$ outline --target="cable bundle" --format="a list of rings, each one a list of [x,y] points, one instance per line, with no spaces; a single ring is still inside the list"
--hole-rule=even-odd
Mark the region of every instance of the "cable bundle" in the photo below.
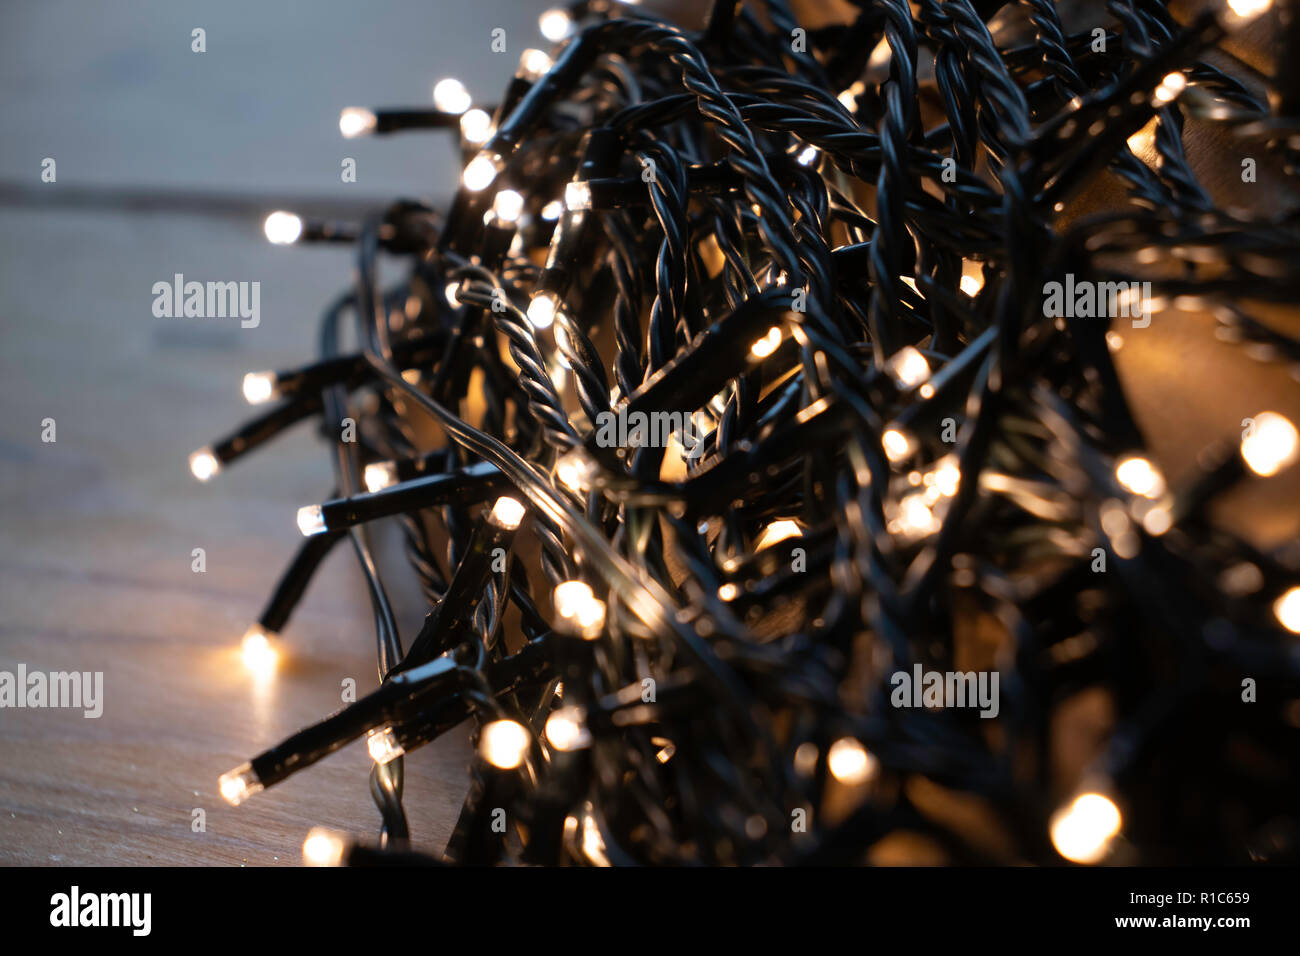
[[[781,1],[715,4],[707,29],[689,33],[635,7],[593,0],[542,16],[555,56],[531,49],[490,114],[444,83],[434,111],[344,111],[344,134],[458,128],[463,182],[445,215],[408,201],[361,225],[312,223],[278,212],[266,224],[274,242],[354,241],[357,282],[326,311],[314,365],[246,377],[245,396],[272,409],[190,460],[202,480],[306,417],[320,421],[335,466],[331,493],[297,516],[305,540],[244,647],[251,665],[273,666],[281,631],[323,556],[346,538],[368,583],[378,644],[379,689],[223,776],[221,793],[235,804],[364,735],[375,761],[370,788],[384,820],[377,848],[314,830],[303,849],[310,863],[799,864],[881,859],[905,837],[954,862],[1153,861],[1295,858],[1297,697],[1300,596],[1294,552],[1264,553],[1209,520],[1208,508],[1229,487],[1286,469],[1298,455],[1295,426],[1274,411],[1206,449],[1197,478],[1172,488],[1145,450],[1110,358],[1119,316],[1159,314],[1176,302],[1209,311],[1269,361],[1297,361],[1297,344],[1241,303],[1293,301],[1300,290],[1300,233],[1293,218],[1253,219],[1218,208],[1188,166],[1180,145],[1184,111],[1287,149],[1288,121],[1200,56],[1269,4],[1236,0],[1179,26],[1156,0],[1112,0],[1108,30],[1069,32],[1048,0],[1003,4],[970,0],[861,2],[851,23],[804,31]],[[402,756],[472,717],[478,745],[468,798],[445,856],[414,853],[402,807]],[[1100,756],[1064,792],[1056,774],[1059,707],[1089,689],[1108,694],[1115,720]],[[372,552],[367,523],[394,517],[431,610],[405,642]],[[900,676],[935,672],[995,676],[995,716],[899,694]],[[1124,208],[1064,224],[1071,205],[1105,176],[1127,188]],[[1089,286],[1125,290],[1098,310],[1075,309],[1074,289]],[[378,275],[383,255],[410,263],[391,286]],[[1159,160],[1147,164],[1130,147],[1146,130]],[[1259,703],[1242,703],[1246,679],[1268,686]]]

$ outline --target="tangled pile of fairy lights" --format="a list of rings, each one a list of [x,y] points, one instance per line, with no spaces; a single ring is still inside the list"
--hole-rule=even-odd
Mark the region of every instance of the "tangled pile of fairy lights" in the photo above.
[[[379,688],[221,777],[221,794],[235,805],[364,736],[374,762],[369,785],[383,822],[378,842],[313,829],[303,851],[309,863],[798,864],[898,859],[900,835],[950,863],[1159,862],[1293,858],[1297,852],[1300,571],[1293,550],[1261,551],[1208,516],[1224,491],[1278,474],[1297,459],[1297,430],[1284,415],[1262,409],[1245,435],[1212,436],[1193,481],[1170,483],[1146,452],[1111,359],[1112,319],[1044,314],[1051,282],[1148,282],[1155,322],[1169,302],[1194,303],[1267,361],[1300,363],[1300,344],[1251,312],[1245,302],[1290,303],[1300,294],[1300,229],[1293,217],[1253,218],[1217,207],[1182,155],[1185,116],[1262,140],[1289,168],[1298,129],[1202,55],[1269,7],[1268,0],[1231,0],[1179,25],[1157,0],[1113,0],[1087,29],[1067,28],[1051,0],[862,0],[849,22],[803,30],[782,1],[716,3],[706,28],[687,32],[632,4],[592,0],[541,17],[552,51],[528,50],[495,109],[476,109],[458,81],[439,82],[433,109],[344,111],[345,136],[444,128],[458,139],[464,175],[446,213],[406,200],[361,224],[313,222],[279,211],[265,221],[272,243],[352,242],[356,282],[325,312],[314,364],[245,378],[245,397],[271,410],[190,458],[203,481],[299,421],[314,418],[329,441],[335,477],[327,501],[300,509],[301,547],[243,646],[250,667],[274,667],[287,620],[325,554],[346,538],[368,584],[378,647]],[[411,836],[402,805],[404,755],[471,720],[476,745],[467,798],[445,853]],[[1001,677],[996,718],[967,707],[899,706],[893,676],[916,670]],[[1104,747],[1063,786],[1056,719],[1063,703],[1100,688],[1114,710]],[[421,622],[396,619],[369,533],[384,518],[397,524],[429,609]],[[1123,208],[1064,222],[1065,211],[1105,176],[1128,191]],[[380,260],[400,263],[402,277],[382,283]],[[1242,704],[1245,680],[1260,681],[1261,700]]]

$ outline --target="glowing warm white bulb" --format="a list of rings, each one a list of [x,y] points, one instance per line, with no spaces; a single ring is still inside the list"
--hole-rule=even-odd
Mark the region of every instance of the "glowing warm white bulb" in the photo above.
[[[1272,7],[1272,0],[1228,0],[1227,25],[1231,28],[1242,26],[1267,12]]]
[[[526,512],[525,506],[513,497],[504,496],[497,499],[488,518],[492,523],[506,530],[514,530],[519,526]]]
[[[579,707],[570,705],[559,708],[550,714],[545,725],[545,735],[554,749],[564,752],[576,750],[591,744],[591,736],[585,725],[585,711]]]
[[[902,348],[891,357],[886,366],[889,373],[900,387],[909,388],[919,384],[930,376],[930,367],[925,357],[918,349],[910,345]]]
[[[1275,602],[1273,606],[1274,613],[1277,619],[1282,626],[1293,633],[1300,634],[1300,586],[1293,586],[1281,595]]]
[[[559,200],[552,200],[545,205],[542,210],[541,215],[544,220],[551,221],[558,220],[564,211],[564,203]]]
[[[539,18],[539,30],[544,37],[552,42],[557,42],[567,37],[573,28],[572,19],[566,10],[557,8],[545,11]]]
[[[798,537],[802,535],[802,530],[798,523],[789,519],[781,519],[770,523],[761,533],[756,542],[756,550],[761,550],[793,537]]]
[[[796,160],[800,165],[806,166],[810,166],[816,161],[818,154],[818,150],[816,146],[808,145],[797,155]]]
[[[268,240],[274,244],[292,244],[300,238],[303,230],[303,223],[300,217],[292,213],[284,211],[275,211],[268,215],[264,223],[264,232]]]
[[[901,532],[913,536],[926,535],[938,530],[940,524],[927,502],[924,492],[905,496],[899,503],[898,519]]]
[[[222,775],[219,779],[219,790],[223,798],[232,805],[238,805],[249,797],[264,789],[253,770],[250,763],[246,763]]]
[[[249,404],[260,404],[274,396],[276,379],[274,371],[249,372],[244,376],[242,386],[244,397]]]
[[[406,753],[398,741],[391,725],[385,727],[372,729],[367,736],[367,750],[372,760],[378,764],[386,764]]]
[[[300,508],[297,513],[297,524],[303,536],[310,536],[323,533],[328,530],[323,515],[322,507],[318,505],[308,505]]]
[[[606,846],[598,825],[595,819],[591,803],[587,802],[584,806],[581,816],[581,841],[582,851],[589,861],[598,866],[609,867],[611,863],[606,852]],[[566,819],[566,831],[569,823]]]
[[[1130,493],[1152,499],[1160,497],[1164,492],[1166,487],[1164,477],[1156,466],[1146,458],[1139,456],[1129,456],[1119,462],[1116,467],[1116,479]]]
[[[1152,536],[1160,536],[1166,533],[1173,525],[1173,514],[1171,508],[1167,505],[1154,505],[1142,517],[1142,527]]]
[[[588,486],[588,480],[591,468],[587,460],[580,450],[574,449],[559,458],[556,463],[556,476],[563,485],[576,493],[580,493],[586,490]]]
[[[532,298],[527,309],[527,317],[536,330],[544,330],[553,324],[558,307],[557,299],[550,293],[542,292]]]
[[[1187,83],[1185,76],[1180,72],[1172,72],[1165,76],[1154,92],[1154,99],[1159,106],[1171,102],[1186,89]]]
[[[486,761],[493,766],[503,770],[515,769],[522,764],[526,756],[530,741],[527,729],[521,724],[513,720],[503,719],[490,722],[482,727],[479,748],[479,752]]]
[[[874,776],[878,767],[878,762],[856,738],[844,737],[832,743],[827,754],[828,768],[832,776],[841,783],[852,786],[859,785],[866,782]]]
[[[590,638],[598,637],[603,627],[606,609],[604,602],[594,596],[594,591],[584,582],[573,580],[562,582],[553,591],[553,605],[557,614],[561,619],[575,624],[583,637]]]
[[[373,132],[377,125],[377,118],[374,112],[368,109],[357,107],[348,107],[341,112],[339,120],[339,128],[342,135],[346,138],[353,138]]]
[[[397,483],[398,478],[396,465],[392,462],[374,462],[366,465],[363,476],[367,490],[372,493],[380,491]]]
[[[910,455],[914,447],[912,441],[906,433],[896,428],[889,428],[882,434],[882,444],[887,457],[892,462],[897,463]]]
[[[317,827],[310,830],[303,844],[302,851],[304,865],[316,867],[335,867],[342,863],[347,847],[347,839],[341,834],[322,827]]]
[[[961,472],[956,455],[948,455],[938,461],[932,474],[931,472],[933,485],[942,496],[951,497],[956,494],[960,484]]]
[[[462,137],[469,143],[477,145],[486,142],[490,135],[492,122],[490,115],[483,110],[475,108],[467,110],[460,116],[460,125]]]
[[[462,175],[462,182],[465,188],[473,192],[480,192],[493,182],[497,174],[497,167],[491,157],[484,154],[479,154],[467,164]]]
[[[504,222],[513,224],[517,221],[522,213],[525,198],[518,192],[511,189],[506,189],[498,192],[494,198],[492,208],[498,219]]]
[[[979,276],[973,275],[963,275],[959,281],[960,289],[963,293],[970,297],[974,297],[981,291],[983,284],[982,280]]]
[[[469,109],[472,103],[472,99],[468,91],[460,81],[454,78],[445,78],[436,83],[433,89],[433,99],[435,107],[443,113],[454,114],[462,114]]]
[[[280,655],[274,640],[274,636],[259,625],[252,625],[241,640],[241,658],[246,669],[256,677],[269,677],[277,668]]]
[[[1054,815],[1050,825],[1051,839],[1058,853],[1072,862],[1088,864],[1099,862],[1107,855],[1111,841],[1120,830],[1122,822],[1120,811],[1108,797],[1098,793],[1084,793]]]
[[[201,481],[207,481],[221,470],[221,465],[210,446],[193,452],[189,457],[189,466],[194,477]]]
[[[1270,411],[1263,411],[1253,417],[1253,426],[1241,443],[1241,454],[1249,468],[1256,474],[1263,477],[1273,476],[1295,462],[1300,448],[1300,437],[1295,426],[1285,417]]]
[[[780,345],[783,337],[782,329],[778,326],[773,326],[767,333],[752,344],[751,349],[752,356],[760,359],[768,357],[775,352]]]
[[[544,51],[534,48],[524,50],[520,60],[520,73],[524,78],[534,81],[549,71],[553,64],[552,58]]]
[[[734,600],[739,596],[740,592],[739,588],[735,583],[729,582],[720,585],[717,592],[720,600],[729,602]]]
[[[564,203],[566,208],[571,211],[580,211],[590,209],[592,202],[592,196],[589,184],[584,181],[572,181],[567,183],[565,188]]]

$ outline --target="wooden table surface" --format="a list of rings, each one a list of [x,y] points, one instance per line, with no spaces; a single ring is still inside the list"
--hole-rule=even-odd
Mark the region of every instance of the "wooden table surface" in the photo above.
[[[238,643],[300,539],[295,510],[329,491],[328,451],[304,425],[267,455],[250,456],[205,485],[190,477],[186,455],[250,414],[240,395],[240,377],[250,368],[283,367],[308,357],[318,308],[348,275],[347,256],[337,251],[271,254],[256,234],[256,222],[10,210],[0,214],[5,308],[0,397],[7,412],[0,448],[0,669],[103,671],[105,706],[98,720],[67,710],[0,709],[0,864],[251,864],[297,863],[307,828],[320,823],[373,838],[379,822],[367,790],[368,758],[360,741],[236,809],[217,796],[217,776],[295,730],[341,707],[342,679],[352,677],[360,694],[377,685],[373,631],[364,588],[349,548],[335,550],[285,633],[288,655],[277,677],[262,686],[251,680],[237,654]],[[463,733],[455,732],[407,758],[406,803],[416,844],[441,851],[464,793],[468,754]],[[176,271],[207,277],[261,277],[262,326],[244,331],[230,320],[166,320],[151,316],[151,283]],[[420,605],[398,590],[408,640],[422,616]],[[42,443],[40,422],[56,419],[56,443]],[[387,554],[394,582],[406,579],[399,554]],[[206,572],[192,571],[192,549],[206,551]],[[206,831],[193,832],[194,809],[206,811]]]
[[[140,0],[118,5],[54,0],[0,8],[0,331],[0,669],[103,671],[106,703],[99,720],[60,710],[0,709],[0,864],[297,864],[304,834],[318,823],[374,838],[380,821],[368,795],[368,756],[359,742],[236,809],[217,796],[217,776],[342,705],[339,685],[350,676],[361,694],[377,684],[373,628],[364,586],[348,547],[331,554],[285,634],[289,655],[273,683],[254,686],[235,649],[300,540],[295,510],[329,492],[328,450],[303,426],[264,455],[251,456],[204,486],[190,477],[186,456],[250,415],[240,390],[243,373],[312,360],[319,313],[351,277],[348,251],[272,249],[261,236],[261,216],[307,195],[344,208],[405,196],[444,196],[457,178],[455,147],[440,134],[344,141],[336,126],[343,105],[425,105],[437,78],[459,76],[479,100],[500,95],[523,48],[539,43],[536,18],[545,0],[481,0],[473,5],[419,2],[330,6],[250,0]],[[407,758],[406,803],[415,845],[438,852],[449,835],[466,787],[467,734],[457,731]],[[154,319],[151,286],[178,273],[199,280],[261,281],[261,325],[242,330],[233,319]],[[397,585],[410,577],[391,541],[384,553],[407,640],[423,616],[421,603]],[[139,201],[159,192],[266,198],[266,203]],[[509,31],[510,55],[484,55],[495,26]],[[57,159],[57,183],[40,182],[42,158]],[[341,157],[357,159],[357,182],[341,182]],[[40,441],[44,418],[57,421],[57,442]],[[206,572],[191,571],[191,551],[206,549]],[[190,48],[195,27],[206,29],[206,52]],[[194,809],[206,812],[206,831],[193,831]]]

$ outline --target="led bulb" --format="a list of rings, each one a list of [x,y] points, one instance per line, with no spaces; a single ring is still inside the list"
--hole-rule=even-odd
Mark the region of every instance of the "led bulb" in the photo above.
[[[915,446],[909,436],[901,430],[896,428],[889,428],[882,434],[882,444],[887,457],[892,463],[897,463],[908,457],[913,451]]]
[[[1129,493],[1152,499],[1160,497],[1164,492],[1166,487],[1164,477],[1156,466],[1145,457],[1137,456],[1130,456],[1121,460],[1116,467],[1116,479]]]
[[[1281,595],[1275,602],[1273,606],[1274,614],[1281,625],[1289,631],[1296,634],[1300,634],[1300,586],[1293,586]]]
[[[762,550],[789,538],[802,536],[802,530],[799,524],[793,520],[787,519],[781,519],[770,523],[761,533],[756,542],[756,550]]]
[[[374,112],[368,109],[357,107],[348,107],[341,112],[339,120],[339,128],[342,135],[346,138],[353,138],[371,133],[377,128],[377,118]]]
[[[469,162],[462,173],[462,182],[465,188],[472,192],[479,192],[486,188],[495,180],[498,171],[496,164],[490,156],[481,153]]]
[[[878,762],[857,739],[850,737],[843,737],[832,743],[827,754],[828,768],[832,776],[841,783],[851,786],[863,784],[872,778],[877,772]]]
[[[575,449],[560,457],[556,463],[556,476],[563,485],[576,493],[583,493],[589,486],[591,466],[581,450]]]
[[[527,317],[536,330],[544,330],[553,324],[558,307],[558,303],[556,297],[550,293],[542,292],[532,298],[527,309]]]
[[[796,160],[800,165],[807,166],[813,165],[816,161],[818,154],[818,150],[816,146],[808,145],[797,155]]]
[[[1223,11],[1225,25],[1230,29],[1235,29],[1245,25],[1267,12],[1272,7],[1272,0],[1227,0],[1227,9]]]
[[[1172,72],[1165,76],[1154,92],[1154,100],[1157,105],[1164,105],[1176,99],[1186,88],[1187,84],[1186,77],[1180,72]]]
[[[553,64],[552,58],[544,51],[534,48],[529,48],[524,51],[521,57],[519,73],[522,77],[531,81],[535,81],[550,70]]]
[[[559,219],[565,208],[563,202],[559,200],[552,200],[545,205],[542,210],[541,216],[544,220],[551,221],[555,221]]]
[[[321,827],[315,827],[309,831],[302,848],[303,861],[305,865],[316,867],[335,867],[341,865],[348,847],[348,840],[343,834]]]
[[[584,582],[574,580],[563,582],[556,587],[553,593],[553,605],[557,614],[561,619],[574,625],[582,637],[589,639],[599,637],[604,624],[606,608],[604,602],[596,598],[591,588]]]
[[[524,198],[519,192],[509,189],[499,191],[494,198],[492,210],[501,221],[513,224],[518,220],[522,212],[524,204]]]
[[[923,354],[916,348],[910,345],[902,348],[889,359],[886,366],[888,372],[901,389],[911,388],[926,380],[930,374],[930,366]]]
[[[1119,810],[1110,798],[1098,793],[1084,793],[1054,815],[1050,825],[1050,835],[1057,852],[1064,858],[1076,863],[1093,864],[1105,858],[1112,840],[1121,828],[1122,820]]]
[[[294,243],[299,239],[303,231],[303,222],[300,217],[292,213],[284,211],[275,211],[268,215],[264,223],[264,232],[267,238],[271,243],[285,245]]]
[[[546,39],[552,42],[558,42],[566,38],[570,33],[573,26],[572,19],[566,10],[559,8],[555,8],[545,11],[539,18],[539,30]]]
[[[460,120],[461,133],[466,142],[476,145],[486,142],[490,135],[492,123],[491,116],[483,110],[475,108],[468,110],[461,115]]]
[[[381,728],[372,729],[367,736],[367,750],[372,760],[376,763],[381,765],[386,764],[396,759],[405,753],[404,749],[398,741],[391,726],[385,726]]]
[[[263,786],[248,762],[220,776],[218,783],[221,796],[232,805],[237,806],[251,796],[262,790]]]
[[[274,371],[249,372],[244,376],[242,386],[244,396],[247,402],[254,405],[264,403],[275,395],[276,377]]]
[[[1300,442],[1296,427],[1285,417],[1270,411],[1263,411],[1253,417],[1253,426],[1241,442],[1241,455],[1252,472],[1262,477],[1270,477],[1287,468],[1296,461]]]
[[[468,91],[460,81],[454,78],[446,78],[439,81],[433,88],[433,99],[435,107],[441,112],[455,115],[464,113],[471,107],[472,99]]]
[[[374,462],[366,465],[363,475],[367,490],[372,493],[377,492],[396,484],[398,479],[397,468],[394,462]]]
[[[778,326],[773,326],[765,335],[754,342],[751,347],[751,355],[759,359],[766,358],[775,352],[780,345],[783,337],[782,329]]]
[[[520,766],[526,757],[530,741],[529,733],[523,725],[513,720],[502,719],[487,723],[482,728],[479,746],[479,753],[490,765],[503,770],[511,770]]]
[[[927,502],[925,493],[917,493],[906,496],[899,502],[897,530],[910,537],[919,537],[933,533],[939,529],[940,523]]]
[[[276,635],[255,624],[248,629],[241,641],[241,658],[246,669],[256,677],[267,677],[274,673],[280,657],[275,640]]]
[[[206,447],[193,452],[189,457],[189,466],[194,477],[201,481],[207,481],[221,470],[221,464],[210,447]]]
[[[955,454],[949,454],[937,461],[933,470],[925,476],[926,484],[936,489],[937,493],[944,497],[951,497],[956,494],[960,484],[961,472],[959,465],[959,460]]]
[[[323,533],[328,530],[323,516],[321,505],[309,505],[299,508],[297,515],[297,524],[303,536],[310,536]]]
[[[566,752],[584,748],[590,744],[591,736],[585,725],[585,711],[579,707],[570,705],[559,708],[550,714],[545,725],[545,734],[552,747],[559,751]]]
[[[506,530],[514,530],[519,526],[526,512],[525,506],[513,497],[504,496],[497,499],[489,516],[489,521],[495,525]]]
[[[558,614],[563,617],[571,617],[575,615],[579,606],[584,603],[595,599],[594,592],[585,582],[573,580],[563,582],[554,589],[553,598],[553,603]]]
[[[590,209],[592,202],[591,186],[585,181],[571,181],[565,186],[564,205],[570,211],[581,211]]]

